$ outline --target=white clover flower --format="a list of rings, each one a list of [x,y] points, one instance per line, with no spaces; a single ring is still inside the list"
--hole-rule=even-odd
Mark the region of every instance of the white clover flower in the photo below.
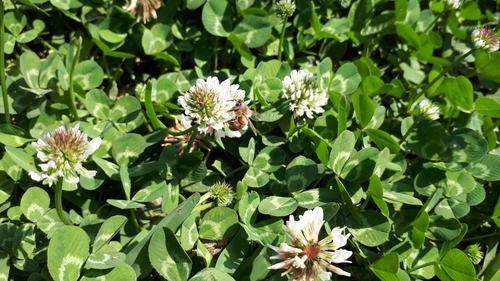
[[[347,260],[352,254],[352,252],[340,248],[346,245],[350,234],[344,235],[342,233],[346,227],[341,228],[337,227],[333,229],[329,235],[319,242],[319,233],[324,223],[323,216],[323,208],[317,207],[313,210],[308,210],[295,221],[292,215],[283,227],[292,244],[291,246],[286,243],[281,243],[280,247],[276,247],[272,245],[267,246],[275,251],[279,254],[269,258],[284,260],[267,268],[270,269],[285,269],[281,276],[291,273],[289,280],[297,279],[299,281],[316,281],[318,276],[323,280],[329,280],[332,274],[324,269],[326,269],[339,275],[350,276],[349,273],[333,265],[333,263],[351,263]]]
[[[461,0],[444,0],[444,2],[446,6],[447,7],[451,9],[459,9],[461,5]]]
[[[423,117],[424,119],[435,120],[439,119],[440,115],[440,111],[438,106],[434,105],[430,100],[426,99],[423,99],[417,106],[419,112],[419,116]]]
[[[79,123],[76,126],[68,130],[65,126],[60,126],[53,133],[48,133],[41,139],[31,143],[32,147],[36,149],[38,158],[45,163],[39,164],[42,172],[36,172],[30,171],[29,174],[34,181],[43,181],[42,183],[50,186],[62,177],[68,184],[77,184],[79,181],[79,176],[90,178],[96,176],[96,171],[86,169],[81,165],[88,157],[98,149],[102,141],[100,137],[95,138],[89,142],[87,134],[79,130]]]
[[[322,106],[327,105],[328,99],[326,92],[322,91],[318,88],[316,80],[313,74],[305,70],[293,70],[289,76],[286,76],[282,82],[283,88],[284,96],[292,100],[290,107],[290,112],[292,110],[295,118],[305,115],[312,120],[313,117],[313,112],[318,113],[324,112]]]
[[[238,84],[231,85],[229,79],[219,83],[218,77],[208,77],[206,81],[202,79],[197,80],[196,85],[192,86],[188,92],[183,96],[179,97],[178,101],[185,110],[185,114],[194,120],[195,123],[199,124],[198,130],[202,133],[207,134],[215,134],[216,138],[220,140],[224,136],[237,137],[241,136],[240,132],[230,130],[226,122],[234,118],[233,108],[239,99],[243,100],[245,96],[245,92],[239,88]]]
[[[499,40],[497,35],[491,29],[484,27],[478,27],[473,31],[471,36],[473,44],[474,44],[475,48],[484,50],[485,51],[489,53],[499,50],[500,46],[500,40]]]
[[[296,9],[296,6],[293,0],[279,0],[276,4],[276,10],[277,16],[284,19],[285,18],[292,16]]]
[[[156,20],[157,16],[156,10],[160,8],[164,3],[160,0],[131,0],[130,2],[127,0],[127,5],[122,8],[126,11],[137,17],[137,23],[142,17],[144,25],[149,21],[149,17],[152,16]]]

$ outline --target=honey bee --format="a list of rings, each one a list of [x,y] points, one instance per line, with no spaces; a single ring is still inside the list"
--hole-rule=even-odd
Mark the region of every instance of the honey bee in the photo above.
[[[231,111],[233,112],[234,118],[228,121],[229,129],[233,131],[237,131],[242,129],[249,125],[254,134],[257,135],[257,132],[250,118],[257,121],[261,121],[263,120],[262,116],[258,113],[251,110],[248,106],[242,99],[238,99],[235,104]]]

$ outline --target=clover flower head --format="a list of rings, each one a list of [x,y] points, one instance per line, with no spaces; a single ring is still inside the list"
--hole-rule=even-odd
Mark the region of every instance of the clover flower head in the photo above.
[[[484,256],[484,254],[481,250],[481,246],[478,244],[471,244],[473,245],[469,245],[464,251],[465,255],[466,254],[473,264],[477,265],[478,264],[481,262]]]
[[[276,10],[277,16],[284,19],[285,18],[292,16],[296,9],[296,6],[293,0],[279,0],[276,4]]]
[[[210,187],[209,191],[211,195],[210,196],[217,204],[217,206],[228,206],[233,202],[235,197],[235,193],[232,189],[230,185],[224,182],[218,182],[216,183]]]
[[[323,208],[317,207],[313,210],[307,210],[296,222],[294,218],[291,214],[289,220],[283,227],[292,244],[283,243],[278,247],[271,245],[267,246],[279,254],[269,258],[274,259],[284,260],[267,268],[270,269],[285,269],[281,276],[291,273],[289,280],[297,279],[299,281],[316,281],[318,276],[323,280],[329,280],[333,272],[339,275],[350,276],[349,273],[333,265],[336,263],[351,263],[347,260],[352,254],[352,252],[340,248],[346,245],[350,234],[344,235],[342,234],[345,228],[335,227],[328,236],[319,241],[319,233],[324,223],[323,216]]]
[[[328,98],[325,92],[319,89],[314,75],[310,72],[305,70],[292,70],[290,76],[286,76],[282,82],[284,97],[291,99],[290,111],[292,111],[295,118],[305,115],[312,120],[313,117],[313,112],[318,113],[324,112],[322,106],[326,105],[328,101]]]
[[[156,10],[160,8],[163,4],[162,0],[130,0],[130,2],[127,0],[128,5],[124,6],[123,9],[128,12],[137,17],[137,23],[142,17],[144,25],[149,21],[149,17],[152,16],[156,20],[157,16]]]
[[[461,5],[461,0],[444,0],[444,3],[447,8],[454,9],[459,9]]]
[[[425,119],[434,120],[440,119],[439,118],[440,112],[439,107],[433,104],[430,100],[426,99],[424,99],[419,103],[417,107],[418,107],[419,116]]]
[[[89,143],[87,134],[79,130],[79,123],[74,127],[68,130],[65,126],[61,126],[51,133],[47,133],[43,138],[31,143],[33,148],[37,151],[37,156],[43,163],[39,165],[43,172],[36,172],[30,171],[29,174],[34,181],[43,181],[42,183],[50,186],[61,178],[70,184],[77,184],[79,181],[79,176],[90,178],[96,176],[96,171],[86,169],[81,165],[88,157],[98,149],[102,141],[99,137],[92,139]]]
[[[476,49],[481,49],[489,53],[499,50],[500,46],[500,41],[497,36],[493,30],[486,27],[477,27],[472,33],[472,41]]]
[[[179,102],[184,109],[187,116],[194,120],[195,123],[199,124],[198,130],[202,133],[207,134],[215,134],[216,138],[220,140],[224,136],[235,137],[239,137],[239,134],[230,130],[226,122],[234,118],[234,114],[233,109],[238,99],[244,99],[245,92],[239,88],[238,84],[231,85],[229,79],[219,83],[218,77],[208,77],[206,81],[202,79],[197,80],[196,85],[192,86],[188,92],[183,96],[179,97]]]
[[[182,154],[187,146],[192,134],[190,132],[183,135],[175,135],[169,134],[164,140],[165,143],[161,146],[174,146],[179,154]],[[188,122],[183,114],[182,114],[180,123],[176,118],[174,127],[170,128],[170,131],[174,133],[179,133],[187,130],[191,128],[191,125],[189,121]],[[210,149],[202,142],[205,137],[204,135],[196,135],[195,139],[189,151],[190,152],[196,151],[200,147],[210,151]]]

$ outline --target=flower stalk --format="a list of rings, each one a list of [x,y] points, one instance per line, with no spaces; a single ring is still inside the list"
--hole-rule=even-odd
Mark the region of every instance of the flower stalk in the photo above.
[[[0,81],[4,108],[5,124],[11,124],[11,119],[9,109],[8,94],[7,92],[5,72],[5,64],[4,41],[4,1],[0,1],[0,43],[1,41],[0,48]]]
[[[55,189],[55,205],[57,213],[59,217],[62,221],[64,223],[67,225],[71,225],[73,224],[66,213],[64,211],[62,205],[62,195],[63,179],[61,178],[60,177],[56,184]]]
[[[74,121],[78,119],[78,115],[76,105],[74,93],[74,72],[79,59],[82,41],[82,40],[81,36],[79,39],[76,39],[72,42],[75,42],[76,46],[76,52],[74,55],[71,66],[70,65],[69,76],[69,88],[65,93],[65,100],[68,107],[69,107],[71,120],[73,120]],[[72,50],[71,47],[70,50]]]

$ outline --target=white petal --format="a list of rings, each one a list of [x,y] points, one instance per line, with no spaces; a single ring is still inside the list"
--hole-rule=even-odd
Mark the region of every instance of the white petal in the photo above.
[[[37,172],[31,171],[28,174],[32,179],[39,182],[40,181],[43,179],[42,174]]]
[[[102,139],[99,137],[97,137],[90,141],[90,143],[88,145],[88,155],[92,154],[98,149],[102,142]]]

